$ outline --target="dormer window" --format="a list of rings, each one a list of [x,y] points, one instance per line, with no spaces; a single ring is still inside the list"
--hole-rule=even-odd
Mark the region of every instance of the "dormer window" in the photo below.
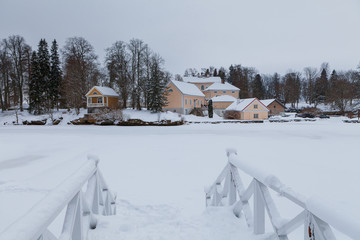
[[[201,85],[201,90],[204,90],[204,85]]]

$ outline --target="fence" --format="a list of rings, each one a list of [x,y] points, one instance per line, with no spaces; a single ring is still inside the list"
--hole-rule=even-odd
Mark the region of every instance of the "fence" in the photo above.
[[[287,240],[289,234],[302,225],[304,226],[304,240],[336,240],[335,236],[330,225],[334,228],[353,239],[360,239],[360,227],[357,221],[353,221],[330,208],[325,207],[322,203],[312,199],[310,200],[301,195],[294,192],[279,181],[275,176],[264,173],[242,162],[234,149],[227,150],[228,163],[223,170],[212,186],[206,189],[206,206],[232,206],[235,216],[240,217],[243,212],[248,227],[253,228],[253,233],[257,235],[265,233],[265,213],[267,213],[271,223],[273,231],[270,239]],[[271,189],[283,197],[299,206],[302,210],[298,215],[294,216],[291,220],[283,219],[280,215],[275,203],[270,193]],[[249,186],[245,187],[240,177],[238,169],[250,176],[252,180]],[[253,204],[250,204],[251,197],[253,197]]]
[[[90,156],[86,162],[81,168],[48,194],[24,216],[16,221],[0,234],[0,240],[86,240],[89,229],[96,229],[97,221],[97,215],[112,215],[116,214],[115,198],[109,190],[98,168],[99,161],[96,157]],[[59,239],[47,229],[53,221],[62,211],[67,205],[66,212],[61,234]]]

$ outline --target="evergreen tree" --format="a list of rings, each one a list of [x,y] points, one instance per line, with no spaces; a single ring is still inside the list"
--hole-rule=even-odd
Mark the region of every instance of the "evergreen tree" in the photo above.
[[[321,73],[320,77],[316,79],[315,86],[315,100],[316,104],[317,104],[326,100],[326,97],[328,89],[328,84],[327,73],[325,68],[323,68],[321,72]]]
[[[162,111],[162,108],[167,105],[167,97],[166,86],[167,84],[164,72],[161,69],[161,62],[163,61],[158,55],[154,55],[152,58],[150,70],[151,72],[150,80],[149,80],[147,89],[148,89],[147,95],[148,99],[148,109],[152,111],[153,112],[158,112]]]
[[[50,90],[50,58],[48,49],[48,45],[45,39],[41,39],[38,48],[38,53],[37,53],[39,68],[39,75],[40,81],[43,87],[42,88],[42,104],[48,112],[51,108],[51,99],[52,99]]]
[[[253,96],[259,99],[263,99],[264,95],[264,88],[260,74],[256,74],[255,78],[252,84]]]
[[[54,106],[59,107],[60,95],[61,74],[60,63],[58,51],[58,45],[55,39],[52,43],[50,59],[50,75],[48,87],[49,94],[50,100],[51,108],[54,108]]]
[[[37,53],[34,51],[32,55],[31,62],[31,70],[29,80],[29,111],[34,113],[35,114],[41,114],[43,111],[43,88],[44,86],[41,80],[41,76],[38,57],[37,58]]]
[[[211,98],[208,103],[208,114],[209,118],[213,118],[213,104]]]
[[[213,74],[214,77],[218,76],[217,69],[215,67]]]

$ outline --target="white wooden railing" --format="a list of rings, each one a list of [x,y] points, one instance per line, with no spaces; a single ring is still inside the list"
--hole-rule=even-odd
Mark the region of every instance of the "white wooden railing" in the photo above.
[[[206,206],[232,206],[235,216],[240,217],[243,213],[248,227],[253,228],[253,233],[257,235],[265,233],[265,213],[267,213],[271,223],[273,231],[269,239],[275,239],[284,240],[288,239],[288,235],[302,225],[304,226],[304,240],[336,240],[335,236],[332,230],[332,227],[353,239],[360,240],[360,227],[358,220],[354,221],[345,216],[336,213],[334,209],[330,207],[324,207],[324,204],[313,199],[308,199],[287,187],[283,184],[273,175],[267,174],[244,163],[237,155],[236,150],[227,149],[228,163],[214,183],[214,184],[205,190],[206,196]],[[284,198],[296,204],[302,209],[301,212],[290,220],[282,218],[269,191],[274,191]],[[240,177],[238,169],[250,176],[252,180],[248,187],[245,187]],[[253,204],[250,204],[250,197],[253,197]]]
[[[4,232],[0,233],[0,240],[86,240],[89,229],[96,229],[97,221],[97,215],[112,215],[116,214],[115,198],[111,193],[98,168],[98,158],[93,156],[89,156],[87,161],[79,170],[50,192],[25,215],[9,226]],[[58,238],[48,230],[49,224],[67,207],[61,234]]]

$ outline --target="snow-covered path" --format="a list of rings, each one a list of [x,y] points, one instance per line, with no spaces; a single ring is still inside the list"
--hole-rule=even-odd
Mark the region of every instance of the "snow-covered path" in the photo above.
[[[247,124],[198,124],[173,127],[112,127],[90,126],[5,126],[0,128],[0,232],[18,218],[25,214],[27,210],[78,168],[86,159],[88,152],[100,156],[100,168],[111,189],[116,192],[119,200],[119,208],[117,222],[128,221],[121,217],[121,211],[128,212],[128,220],[134,223],[140,220],[134,207],[145,211],[143,218],[151,220],[156,211],[151,211],[147,208],[158,209],[159,218],[169,219],[169,213],[175,219],[198,226],[209,220],[213,224],[210,216],[219,216],[226,213],[219,211],[211,212],[205,211],[204,196],[204,186],[212,184],[226,163],[225,149],[229,147],[237,148],[244,160],[257,167],[278,176],[282,182],[306,196],[324,198],[336,208],[356,219],[360,219],[360,191],[353,186],[360,181],[358,154],[358,148],[360,140],[360,129],[358,124],[344,124],[338,118],[314,122]],[[156,229],[169,228],[180,234],[180,229],[189,229],[180,225],[177,231],[172,221],[164,221],[162,225],[157,225]],[[280,211],[284,217],[292,216],[294,209],[284,203]],[[102,225],[97,230],[116,227],[106,219],[102,219]],[[134,235],[134,228],[118,233],[131,239]],[[143,235],[150,234],[151,226],[143,227]],[[205,228],[203,232],[220,231],[214,227]],[[130,202],[126,211],[125,201]],[[168,214],[165,209],[171,209]],[[92,235],[95,239],[97,232]]]
[[[243,221],[236,218],[233,214],[231,209],[227,208],[209,208],[200,215],[189,217],[183,217],[181,213],[178,209],[167,205],[154,205],[136,206],[124,200],[119,200],[117,206],[119,214],[114,216],[101,217],[98,225],[96,229],[89,232],[89,240],[115,240],[119,239],[128,240],[151,239],[161,240],[169,239],[176,240],[191,239],[198,240],[249,239],[257,240],[264,239],[268,236],[254,236]]]

